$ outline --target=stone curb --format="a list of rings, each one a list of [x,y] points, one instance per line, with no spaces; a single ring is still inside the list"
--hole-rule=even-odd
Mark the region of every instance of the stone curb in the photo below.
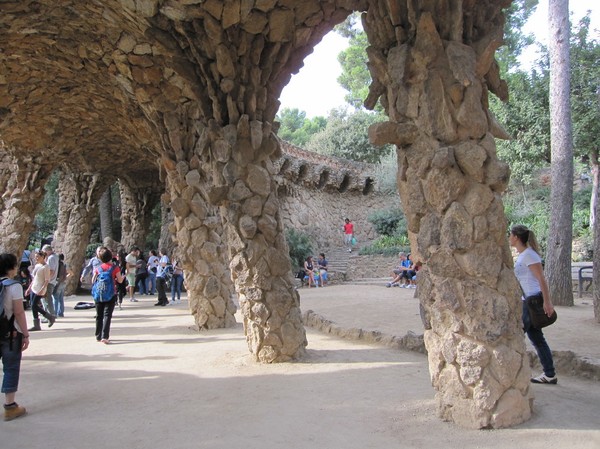
[[[324,333],[348,340],[358,341],[385,346],[393,349],[408,350],[426,354],[423,335],[418,335],[409,330],[403,337],[388,334],[378,331],[355,328],[346,329],[316,313],[312,309],[301,314],[304,325]],[[556,368],[558,373],[580,377],[595,381],[600,381],[600,365],[583,356],[579,356],[571,351],[552,351]],[[533,350],[528,352],[532,369],[541,369],[537,355]]]
[[[360,341],[381,345],[395,349],[405,349],[426,354],[423,335],[418,335],[409,330],[407,334],[401,337],[388,334],[379,331],[367,330],[356,328],[346,329],[325,318],[310,309],[302,314],[303,323],[307,326],[325,333],[349,340]]]

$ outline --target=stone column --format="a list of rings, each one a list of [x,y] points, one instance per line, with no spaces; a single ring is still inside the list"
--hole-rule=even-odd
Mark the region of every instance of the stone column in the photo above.
[[[206,129],[198,123],[193,124],[198,131],[198,137],[187,161],[181,157],[182,151],[174,152],[180,155],[174,160],[163,157],[163,164],[167,170],[170,203],[175,218],[176,240],[184,259],[184,268],[195,275],[186,281],[192,293],[199,292],[197,310],[195,316],[200,325],[205,318],[209,328],[212,317],[229,310],[230,292],[224,278],[228,273],[223,262],[227,255],[229,267],[240,302],[249,349],[256,359],[263,362],[277,362],[295,359],[302,355],[307,344],[299,307],[299,297],[294,288],[287,246],[284,237],[273,175],[275,171],[270,158],[280,156],[279,144],[269,125],[253,121],[243,114],[237,124],[220,127],[213,120]],[[169,135],[175,135],[177,130],[169,129],[169,123],[181,123],[168,117],[165,122]],[[213,215],[215,206],[220,209],[220,218]],[[221,219],[225,234],[225,240],[220,236]]]
[[[164,202],[169,204],[174,220],[171,226],[173,233],[173,239],[184,268],[190,308],[199,329],[211,329],[233,327],[236,322],[234,316],[236,308],[232,300],[233,287],[226,261],[227,253],[221,222],[217,208],[208,204],[201,194],[201,190],[206,192],[205,188],[200,189],[200,175],[197,156],[191,164],[181,161],[176,163],[169,159],[163,158],[167,174],[168,193],[164,195]]]
[[[493,55],[501,41],[503,18],[500,7],[490,2],[477,2],[480,14],[459,2],[452,2],[450,9],[436,9],[421,1],[419,7],[381,0],[378,8],[371,7],[363,22],[372,44],[368,51],[373,83],[367,104],[373,105],[380,98],[390,118],[389,122],[372,127],[370,135],[374,143],[394,143],[398,148],[398,185],[409,228],[416,235],[417,251],[425,265],[418,278],[419,297],[425,312],[425,341],[428,352],[429,368],[440,417],[470,428],[503,427],[514,425],[529,419],[531,412],[529,385],[530,369],[523,338],[519,289],[512,270],[513,264],[506,237],[507,227],[501,197],[509,178],[509,167],[497,159],[493,135],[501,135],[500,129],[487,108],[488,89],[504,94]]]
[[[161,195],[157,193],[157,188],[144,184],[138,184],[133,180],[127,180],[120,178],[119,183],[121,202],[121,218],[122,222],[121,241],[127,252],[134,246],[138,246],[142,249],[145,247],[146,237],[151,219],[152,210]]]
[[[173,213],[169,205],[170,201],[170,195],[165,193],[161,197],[160,203],[161,207],[161,229],[158,247],[161,248],[166,249],[168,254],[172,254],[174,250],[175,246],[173,238],[176,232],[176,226],[175,228]]]
[[[285,361],[296,359],[304,354],[307,343],[305,332],[301,319],[299,295],[294,287],[288,248],[285,238],[276,185],[273,176],[275,172],[271,159],[281,156],[279,142],[271,131],[270,124],[264,124],[258,121],[250,121],[244,114],[236,126],[230,125],[214,133],[210,143],[211,153],[220,155],[210,166],[215,174],[214,186],[209,192],[211,202],[220,205],[229,248],[230,269],[240,303],[248,345],[251,352],[261,362]]]
[[[2,208],[0,218],[0,252],[7,252],[15,254],[20,258],[22,251],[26,246],[30,235],[33,230],[35,214],[45,194],[44,186],[51,174],[53,168],[45,163],[43,157],[31,156],[22,156],[17,158],[5,152],[0,162],[0,184],[3,188],[1,204]]]
[[[91,225],[97,213],[97,206],[101,196],[114,180],[113,178],[107,178],[103,175],[78,173],[66,169],[61,175],[58,188],[59,192],[59,225],[54,241],[55,251],[64,253],[67,266],[75,274],[67,280],[66,294],[73,294],[77,287],[85,257],[85,252],[89,241]]]

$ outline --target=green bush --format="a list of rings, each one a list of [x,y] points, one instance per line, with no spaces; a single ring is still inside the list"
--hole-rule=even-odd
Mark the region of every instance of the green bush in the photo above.
[[[359,255],[374,255],[378,254],[388,256],[395,256],[401,251],[408,253],[410,253],[410,243],[408,237],[404,234],[399,236],[382,236],[373,241],[371,245],[361,248]]]
[[[302,267],[304,266],[304,262],[307,257],[313,253],[313,249],[310,237],[305,233],[292,229],[288,229],[286,232],[286,239],[289,249],[289,255],[293,266]]]
[[[400,208],[391,208],[393,209],[388,209],[376,211],[370,214],[367,219],[374,227],[377,233],[382,236],[387,236],[402,235],[406,234],[406,222],[404,214]]]

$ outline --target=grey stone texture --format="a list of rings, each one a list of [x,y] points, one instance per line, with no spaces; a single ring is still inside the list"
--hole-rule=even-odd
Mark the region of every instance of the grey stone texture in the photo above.
[[[497,159],[493,136],[502,137],[487,108],[488,91],[503,95],[502,83],[492,83],[498,76],[493,54],[499,44],[504,20],[499,6],[486,1],[471,5],[452,1],[446,9],[438,9],[435,2],[420,2],[420,8],[412,8],[413,3],[379,1],[379,8],[370,8],[362,18],[372,46],[369,51],[371,73],[374,79],[371,89],[371,104],[379,98],[390,118],[390,125],[373,127],[370,131],[372,141],[380,144],[391,143],[397,146],[399,166],[398,186],[413,241],[413,259],[422,261],[424,266],[419,275],[419,293],[426,323],[424,339],[428,354],[431,379],[436,391],[438,410],[441,417],[471,428],[505,427],[527,420],[532,413],[529,386],[530,371],[522,335],[519,290],[512,272],[512,261],[506,242],[507,225],[500,197],[508,182],[509,168]],[[486,11],[487,17],[475,14],[475,10]]]
[[[503,12],[511,0],[466,2],[460,0],[412,1],[376,0],[211,0],[201,1],[109,0],[102,2],[41,0],[0,2],[0,97],[1,183],[10,188],[2,199],[2,246],[14,252],[24,247],[45,180],[56,167],[66,167],[78,185],[90,191],[68,201],[80,210],[60,219],[67,250],[79,251],[70,239],[82,239],[91,209],[104,190],[93,182],[130,176],[132,213],[141,214],[139,189],[147,178],[158,179],[165,187],[162,200],[174,215],[171,230],[189,280],[193,312],[200,328],[230,326],[232,287],[240,299],[247,342],[254,359],[264,362],[289,361],[303,356],[307,344],[284,237],[284,217],[278,179],[283,151],[272,126],[282,90],[320,39],[354,10],[363,11],[363,24],[369,38],[368,59],[373,82],[365,105],[371,109],[379,99],[390,119],[370,130],[372,142],[398,145],[399,190],[407,217],[413,250],[426,264],[418,283],[430,329],[424,334],[440,417],[468,427],[505,427],[530,418],[529,373],[520,326],[520,309],[505,236],[506,227],[500,196],[508,181],[508,167],[497,159],[493,138],[506,135],[486,107],[489,92],[507,99],[506,83],[501,80],[493,54],[502,41]],[[324,190],[337,185],[338,193],[351,192],[364,181],[340,170],[326,176],[324,169],[292,171],[303,182],[321,184]],[[143,238],[143,217],[132,220],[127,239]],[[344,214],[344,203],[333,196],[337,213]]]

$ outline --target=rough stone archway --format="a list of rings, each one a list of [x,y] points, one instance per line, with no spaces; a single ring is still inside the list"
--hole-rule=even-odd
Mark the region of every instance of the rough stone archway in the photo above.
[[[419,249],[428,264],[420,284],[431,327],[427,334],[431,370],[441,416],[469,427],[502,427],[529,418],[528,371],[519,323],[519,310],[507,251],[499,196],[509,175],[496,158],[492,135],[497,128],[486,107],[487,91],[501,93],[503,86],[494,67],[493,55],[501,39],[505,1],[423,0],[349,0],[161,1],[157,0],[88,2],[42,0],[1,2],[0,7],[0,47],[10,50],[0,55],[0,138],[23,153],[63,161],[89,172],[115,170],[102,162],[126,154],[125,167],[136,166],[149,155],[160,160],[161,177],[167,184],[175,223],[177,243],[185,248],[185,268],[198,269],[194,256],[203,250],[227,248],[230,270],[241,302],[248,345],[256,359],[267,362],[289,360],[303,355],[306,341],[300,317],[298,293],[293,289],[274,177],[274,161],[282,153],[272,129],[280,92],[321,38],[353,10],[367,11],[364,22],[370,44],[368,52],[373,79],[368,107],[380,97],[391,121],[373,130],[374,141],[395,143],[399,148],[400,190]],[[225,236],[219,236],[206,224],[217,207]],[[204,292],[220,296],[223,290],[217,275]]]

